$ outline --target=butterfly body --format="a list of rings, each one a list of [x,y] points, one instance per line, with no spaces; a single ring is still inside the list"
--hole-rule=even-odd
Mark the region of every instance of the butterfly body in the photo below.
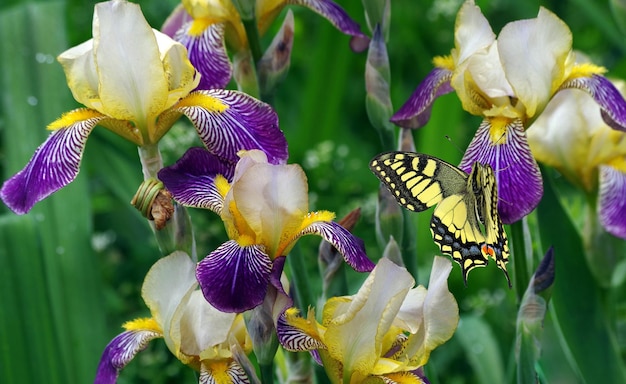
[[[428,155],[409,152],[387,152],[376,156],[370,164],[370,168],[387,187],[400,205],[412,211],[419,212],[436,205],[431,221],[431,234],[442,252],[450,255],[461,265],[465,282],[470,269],[487,265],[489,257],[495,260],[498,266],[504,272],[510,287],[510,282],[506,268],[509,252],[506,234],[497,212],[497,198],[496,178],[490,165],[475,163],[470,174],[440,159]]]

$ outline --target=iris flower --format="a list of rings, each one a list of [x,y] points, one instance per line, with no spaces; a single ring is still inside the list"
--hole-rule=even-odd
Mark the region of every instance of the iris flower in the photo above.
[[[162,29],[167,34],[188,47],[190,59],[203,76],[198,89],[223,88],[230,82],[231,73],[231,65],[225,47],[226,43],[235,51],[249,50],[249,43],[242,19],[232,0],[183,0],[166,22]],[[358,39],[367,39],[356,22],[352,20],[342,8],[331,0],[256,0],[255,7],[257,28],[260,35],[264,34],[284,7],[288,5],[298,5],[306,7],[324,17],[343,33]]]
[[[288,309],[280,321],[277,329],[280,343],[289,351],[315,351],[314,356],[318,357],[332,383],[362,383],[374,378],[386,383],[424,383],[421,368],[427,363],[431,351],[449,339],[458,325],[458,306],[454,297],[448,290],[447,279],[452,268],[451,261],[442,257],[435,257],[428,288],[421,286],[413,288],[415,281],[405,268],[398,266],[386,258],[382,258],[354,296],[329,298],[324,307],[321,324],[316,321],[314,312],[310,309],[306,318],[299,317],[295,308]]]
[[[179,360],[200,372],[200,382],[215,382],[215,378],[228,377],[228,381],[216,381],[223,383],[233,383],[248,382],[244,371],[237,358],[250,352],[252,348],[241,314],[225,313],[219,311],[206,302],[198,289],[195,274],[196,265],[187,254],[178,251],[157,261],[147,274],[142,287],[142,296],[153,317],[136,319],[124,324],[125,331],[116,337],[107,345],[99,364],[95,380],[95,384],[108,384],[115,383],[119,373],[134,357],[137,353],[145,349],[150,341],[156,338],[163,338],[168,348]]]
[[[192,148],[173,166],[165,168],[159,172],[159,178],[177,201],[183,205],[209,209],[220,215],[230,239],[205,257],[198,265],[197,278],[207,300],[218,309],[228,312],[242,312],[262,304],[270,283],[280,292],[284,291],[279,281],[286,256],[300,237],[309,234],[319,235],[334,246],[354,269],[361,272],[370,271],[374,265],[366,256],[363,242],[334,221],[334,214],[327,211],[308,212],[308,189],[306,177],[299,165],[273,164],[261,150],[242,151],[241,158],[234,169],[230,163],[200,148]]]
[[[543,113],[528,131],[528,139],[534,155],[539,161],[555,168],[571,182],[582,189],[590,196],[597,196],[597,212],[601,224],[607,231],[615,236],[626,239],[626,133],[611,129],[600,116],[593,100],[584,93],[574,90],[567,90],[556,96]],[[620,89],[625,90],[624,82],[618,82]]]
[[[589,64],[577,64],[572,49],[572,34],[566,24],[550,11],[541,7],[536,18],[511,22],[504,26],[497,38],[479,8],[471,0],[464,3],[458,14],[455,26],[455,47],[449,56],[434,58],[435,68],[419,86],[410,98],[392,118],[393,122],[403,127],[418,128],[428,121],[432,104],[438,96],[454,91],[460,99],[465,110],[483,119],[460,164],[462,169],[469,173],[474,162],[490,164],[495,171],[498,183],[499,213],[504,223],[511,223],[520,219],[536,207],[543,193],[542,178],[527,141],[526,130],[541,113],[554,95],[563,89],[578,88],[587,91],[597,103],[605,121],[614,128],[626,131],[626,103],[619,93],[602,74],[605,69]]]
[[[86,107],[67,112],[47,127],[53,132],[37,150],[24,169],[5,182],[0,192],[0,197],[15,213],[22,214],[28,212],[34,204],[73,181],[77,175],[87,138],[97,124],[138,145],[146,153],[153,152],[159,140],[183,113],[192,121],[202,141],[209,150],[236,161],[236,152],[241,149],[263,148],[270,158],[287,158],[285,137],[278,127],[278,119],[271,107],[245,94],[228,90],[192,91],[198,84],[199,76],[187,57],[186,48],[148,25],[138,5],[122,1],[110,1],[95,5],[93,24],[93,38],[62,53],[58,58],[65,72],[68,84],[75,99]],[[160,157],[157,165],[149,165],[148,173],[153,177],[160,166]]]

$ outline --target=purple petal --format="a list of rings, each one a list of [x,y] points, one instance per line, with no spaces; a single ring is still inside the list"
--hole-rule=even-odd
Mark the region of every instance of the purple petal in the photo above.
[[[175,200],[186,206],[209,209],[219,214],[222,209],[223,198],[217,190],[214,181],[216,176],[220,174],[230,181],[234,175],[235,163],[212,154],[203,148],[190,148],[174,165],[161,169],[158,174],[159,179],[171,193]]]
[[[262,303],[267,292],[272,266],[272,261],[259,245],[241,246],[234,240],[230,240],[219,247],[197,264],[196,276],[204,296],[211,305],[223,312],[235,312],[239,313],[254,308]]]
[[[490,130],[491,126],[489,120],[484,120],[466,151],[459,167],[469,173],[474,162],[488,164],[493,168],[497,182],[499,202],[498,210],[503,223],[508,224],[515,222],[531,212],[538,204],[543,194],[543,186],[541,174],[538,166],[532,155],[522,123],[518,120],[509,123],[505,129],[505,134],[497,139],[496,144],[491,137]]]
[[[192,93],[187,97],[188,101],[177,105],[175,109],[185,114],[194,124],[202,141],[209,151],[217,155],[238,162],[237,152],[241,150],[259,149],[266,153],[270,164],[285,164],[288,157],[287,144],[285,137],[278,125],[278,116],[270,106],[242,92],[226,90],[212,89],[213,90],[197,91]],[[221,104],[227,107],[222,110],[215,104]]]
[[[299,351],[310,351],[318,349],[326,349],[326,346],[320,341],[306,333],[301,329],[291,325],[287,322],[284,311],[279,317],[276,328],[278,340],[285,350],[294,352]]]
[[[150,341],[163,335],[151,330],[133,330],[124,332],[114,338],[107,346],[104,351],[99,364],[94,384],[111,384],[115,383],[120,371],[135,357],[135,355],[145,349]]]
[[[363,241],[353,235],[347,230],[336,222],[320,222],[313,223],[301,231],[299,235],[316,234],[321,236],[338,250],[343,256],[345,261],[354,269],[359,272],[369,272],[373,270],[375,264],[367,257]]]
[[[590,77],[577,77],[563,84],[560,89],[571,88],[577,88],[588,92],[599,105],[601,108],[601,114],[606,124],[614,129],[622,131],[626,131],[626,102],[618,90],[609,80],[602,76],[598,75],[593,75]]]
[[[178,4],[174,10],[167,18],[161,28],[161,32],[173,38],[180,29],[187,23],[193,19],[186,10],[182,4]]]
[[[599,175],[599,188],[598,211],[602,225],[608,232],[615,236],[626,239],[626,173],[623,172],[611,166],[605,165],[601,165]]]
[[[452,71],[444,68],[435,67],[421,83],[404,105],[391,117],[390,121],[399,126],[406,128],[419,128],[426,124],[430,117],[432,106],[436,98],[453,91],[450,82],[452,75]]]
[[[89,113],[90,118],[80,121],[54,131],[50,134],[46,140],[35,152],[33,156],[24,168],[4,183],[0,192],[0,197],[11,210],[18,214],[25,214],[37,203],[73,181],[78,174],[83,152],[88,136],[96,125],[107,117],[94,113]],[[76,110],[78,114],[90,110]]]
[[[287,3],[304,6],[312,10],[325,18],[334,26],[344,34],[361,38],[366,38],[368,37],[361,32],[359,24],[352,20],[343,8],[334,2],[329,0],[288,0]]]
[[[226,49],[224,41],[225,29],[224,24],[219,23],[211,25],[207,28],[198,36],[192,36],[188,32],[193,22],[189,22],[175,34],[174,39],[182,44],[187,48],[189,59],[195,68],[201,75],[200,83],[196,89],[203,90],[217,88],[224,89],[232,77],[232,67]]]

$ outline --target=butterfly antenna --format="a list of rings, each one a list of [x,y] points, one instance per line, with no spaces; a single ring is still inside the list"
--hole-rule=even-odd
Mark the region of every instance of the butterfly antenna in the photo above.
[[[465,151],[464,151],[457,145],[456,144],[453,140],[449,135],[445,135],[445,137],[454,147],[455,148],[462,154],[464,154]]]

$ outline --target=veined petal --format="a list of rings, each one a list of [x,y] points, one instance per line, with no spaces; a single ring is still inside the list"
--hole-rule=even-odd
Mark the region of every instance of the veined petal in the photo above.
[[[190,14],[187,12],[182,3],[177,5],[175,9],[172,12],[167,18],[161,28],[161,32],[173,38],[179,30],[188,22],[193,20]]]
[[[342,7],[330,0],[287,0],[285,3],[304,6],[312,10],[325,18],[334,26],[344,34],[357,37],[367,37],[361,32],[359,24],[352,20]]]
[[[190,148],[174,165],[161,169],[158,174],[159,179],[172,194],[173,198],[181,204],[192,207],[209,209],[218,214],[222,212],[223,198],[217,189],[215,183],[215,178],[218,174],[223,176],[228,180],[232,179],[235,163],[212,154],[203,148]]]
[[[215,88],[224,89],[230,80],[232,75],[232,67],[224,43],[225,25],[221,23],[212,24],[199,35],[192,35],[188,33],[193,22],[189,22],[176,33],[175,39],[185,46],[188,51],[189,59],[195,68],[200,72],[201,78],[197,90],[203,90]]]
[[[316,234],[322,237],[337,249],[343,256],[345,261],[354,269],[359,272],[367,272],[372,271],[375,265],[367,256],[363,241],[352,234],[336,222],[328,222],[320,221],[313,223],[302,230],[298,236],[310,234]]]
[[[626,131],[626,102],[616,87],[607,79],[603,76],[594,74],[589,77],[576,77],[564,83],[561,88],[576,88],[581,89],[589,93],[601,108],[601,115],[606,124],[614,129],[622,131]]]
[[[453,88],[449,85],[452,77],[452,73],[449,69],[437,67],[431,71],[414,92],[404,105],[391,117],[390,121],[399,126],[407,128],[419,128],[426,124],[430,117],[432,106],[436,98],[442,95],[452,92]]]
[[[33,156],[24,168],[4,183],[0,192],[0,196],[7,206],[17,214],[25,214],[38,202],[70,183],[78,174],[83,152],[88,136],[96,125],[108,117],[93,110],[80,109],[68,113],[54,123],[60,122],[61,127],[55,127],[53,131],[42,145],[38,147]]]
[[[599,167],[599,178],[600,176],[599,186],[598,213],[603,227],[610,233],[615,236],[626,239],[626,172],[609,165],[604,165]]]
[[[533,210],[538,204],[543,194],[543,186],[541,174],[538,166],[532,155],[521,120],[504,122],[497,119],[487,119],[483,121],[467,149],[459,167],[469,173],[474,162],[490,165],[493,169],[497,180],[498,196],[498,212],[503,222],[509,224],[519,220]]]
[[[218,383],[223,384],[227,383],[238,384],[248,384],[250,381],[242,367],[237,362],[233,361],[222,360],[213,362],[207,361],[202,361],[200,370],[199,381],[200,384],[216,384]]]
[[[99,95],[103,105],[98,110],[105,114],[121,120],[128,120],[138,122],[146,122],[149,118],[155,118],[165,107],[168,95],[168,80],[161,59],[155,34],[144,18],[139,5],[123,1],[98,3],[95,7],[93,25],[94,51],[99,77]]]
[[[115,337],[107,346],[104,351],[99,364],[94,382],[97,384],[115,384],[120,370],[124,368],[135,356],[138,353],[145,349],[150,341],[163,336],[153,330],[133,330],[131,331],[126,331]]]
[[[279,342],[287,351],[309,351],[326,348],[320,337],[317,328],[318,326],[314,317],[303,318],[295,315],[298,313],[295,308],[290,308],[279,316],[276,329]]]
[[[235,91],[214,89],[193,92],[172,108],[186,115],[193,123],[197,130],[202,141],[210,152],[236,162],[239,158],[236,153],[242,150],[259,149],[266,153],[270,164],[284,164],[288,158],[287,143],[283,133],[279,128],[277,115],[270,106],[244,93]]]
[[[567,25],[554,14],[542,7],[539,12],[537,18],[517,21],[509,23],[501,30],[497,41],[499,54],[509,82],[515,91],[515,95],[525,105],[527,117],[532,117],[541,112],[550,99],[565,79],[571,69],[567,65],[574,65],[571,59],[572,35]]]
[[[268,287],[272,264],[271,260],[258,245],[240,246],[235,240],[230,240],[219,247],[199,262],[196,272],[196,276],[205,297],[211,305],[224,312],[243,312],[259,305],[263,302]]]

